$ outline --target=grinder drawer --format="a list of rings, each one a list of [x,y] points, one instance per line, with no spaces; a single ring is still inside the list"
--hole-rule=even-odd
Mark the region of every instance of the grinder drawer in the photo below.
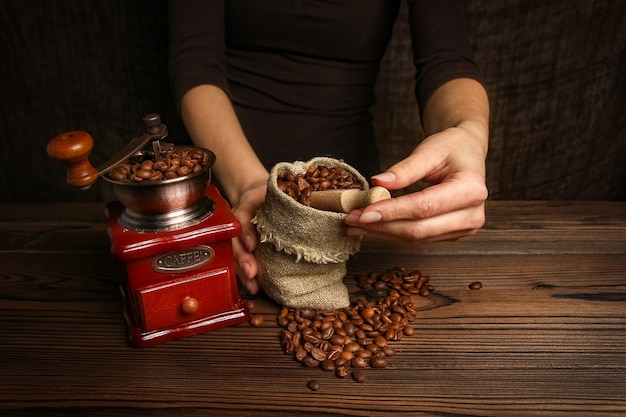
[[[163,282],[156,285],[142,288],[137,291],[137,300],[143,313],[142,323],[146,332],[168,328],[183,323],[205,318],[232,309],[232,301],[224,294],[231,294],[231,282],[228,269],[224,268],[205,272],[200,275]]]

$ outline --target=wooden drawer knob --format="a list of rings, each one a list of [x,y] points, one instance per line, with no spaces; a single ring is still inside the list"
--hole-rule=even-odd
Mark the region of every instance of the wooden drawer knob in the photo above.
[[[199,308],[199,304],[197,300],[195,298],[191,297],[187,297],[182,301],[181,305],[181,309],[182,313],[186,315],[190,315],[195,313],[197,312]]]

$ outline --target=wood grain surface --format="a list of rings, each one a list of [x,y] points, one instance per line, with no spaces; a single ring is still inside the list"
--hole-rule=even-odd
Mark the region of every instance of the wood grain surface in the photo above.
[[[352,278],[355,273],[378,271],[397,266],[420,269],[437,289],[429,297],[414,297],[420,313],[414,323],[416,334],[394,343],[397,352],[386,369],[367,369],[365,384],[338,378],[321,370],[305,368],[282,353],[276,317],[280,307],[261,295],[244,297],[254,302],[253,312],[266,318],[261,327],[242,324],[145,349],[133,349],[128,343],[118,286],[125,278],[124,268],[112,259],[101,204],[2,205],[0,211],[0,416],[278,416],[303,415],[328,416],[613,416],[626,415],[626,202],[488,202],[488,222],[478,235],[453,242],[411,247],[387,241],[365,240],[360,253],[350,260],[346,281],[352,293],[359,291]],[[314,393],[306,385],[310,379],[320,380],[320,389]],[[474,280],[483,283],[480,291],[467,289]]]

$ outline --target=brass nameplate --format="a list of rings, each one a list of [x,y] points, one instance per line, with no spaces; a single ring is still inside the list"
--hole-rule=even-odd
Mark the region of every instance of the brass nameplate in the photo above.
[[[154,270],[161,273],[184,272],[198,268],[210,262],[213,258],[215,254],[212,247],[205,245],[198,246],[177,251],[174,251],[154,257],[152,264]]]

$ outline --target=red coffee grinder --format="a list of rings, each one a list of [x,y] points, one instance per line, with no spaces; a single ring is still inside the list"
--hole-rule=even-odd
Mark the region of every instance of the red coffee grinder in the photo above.
[[[159,114],[148,114],[143,119],[145,131],[142,135],[132,139],[124,149],[96,170],[89,162],[88,157],[93,147],[93,140],[87,132],[77,131],[63,133],[50,141],[47,150],[51,157],[67,166],[67,182],[74,187],[88,188],[100,175],[111,183],[117,200],[106,205],[105,213],[112,254],[126,265],[127,278],[120,287],[125,301],[124,315],[127,323],[130,343],[135,347],[142,348],[243,322],[250,318],[247,306],[238,293],[231,239],[240,235],[241,225],[232,213],[227,202],[210,182],[215,156],[211,151],[202,148],[180,147],[163,142],[167,135],[167,127],[161,123]],[[139,182],[115,180],[111,175],[111,171],[132,159],[158,161],[165,152],[185,148],[203,152],[205,165],[199,171],[172,179]]]

